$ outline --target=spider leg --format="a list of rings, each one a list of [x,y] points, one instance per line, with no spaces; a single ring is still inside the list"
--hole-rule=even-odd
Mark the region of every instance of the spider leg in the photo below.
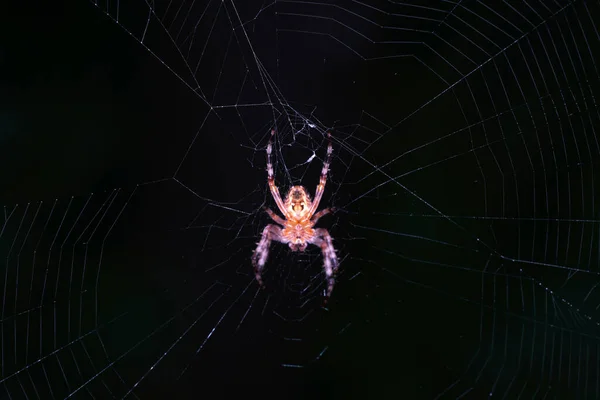
[[[263,230],[261,239],[258,244],[252,256],[252,262],[254,269],[256,279],[260,286],[264,288],[264,284],[262,280],[261,274],[268,258],[269,248],[272,240],[278,241],[284,243],[288,243],[283,237],[281,228],[278,226],[273,224],[269,224]]]
[[[335,212],[335,208],[334,207],[330,207],[322,210],[313,215],[312,219],[311,217],[311,222],[312,224],[316,224],[319,219],[327,214]]]
[[[275,183],[273,166],[271,161],[272,147],[272,139],[275,134],[275,130],[273,128],[271,131],[271,136],[268,143],[266,151],[267,153],[267,162],[268,182],[271,193],[278,207],[282,214],[286,215],[284,203],[280,195],[278,188]]]
[[[279,216],[269,208],[265,208],[264,210],[269,216],[272,220],[279,224],[283,226],[285,226],[285,220]]]
[[[331,139],[331,133],[327,132],[329,143],[328,145],[326,158],[323,165],[319,183],[316,190],[315,195],[309,215],[313,214],[317,209],[321,200],[324,190],[327,178],[328,171],[331,160],[331,156],[333,149]]]
[[[327,282],[327,291],[324,300],[324,304],[326,304],[332,293],[335,283],[335,277],[339,265],[332,239],[332,238],[327,230],[323,228],[317,228],[315,231],[315,236],[310,242],[320,247],[322,251],[324,262],[323,267]]]

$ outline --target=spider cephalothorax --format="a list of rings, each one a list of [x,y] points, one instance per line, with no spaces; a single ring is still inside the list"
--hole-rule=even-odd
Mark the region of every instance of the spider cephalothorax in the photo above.
[[[321,248],[324,259],[324,270],[327,281],[327,290],[325,298],[325,303],[333,290],[338,263],[337,257],[333,246],[331,237],[326,229],[313,227],[322,216],[332,212],[331,207],[316,212],[323,194],[332,152],[332,147],[330,134],[328,134],[329,141],[326,158],[321,173],[320,181],[316,190],[314,201],[312,201],[304,186],[292,186],[283,201],[274,180],[274,174],[271,159],[272,141],[275,131],[271,130],[271,137],[267,146],[267,160],[268,182],[271,193],[279,209],[285,218],[282,218],[269,209],[265,210],[275,222],[283,227],[273,224],[269,224],[264,228],[261,239],[253,255],[252,260],[257,281],[263,286],[261,273],[267,260],[269,247],[272,240],[287,244],[292,251],[304,251],[309,244],[314,244]]]
[[[293,216],[298,219],[304,219],[308,213],[311,207],[312,203],[308,194],[303,186],[294,186],[290,188],[290,189],[284,201],[285,207],[289,214]]]

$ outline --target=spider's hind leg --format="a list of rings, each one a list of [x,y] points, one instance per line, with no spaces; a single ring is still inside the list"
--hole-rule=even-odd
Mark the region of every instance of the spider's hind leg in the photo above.
[[[262,272],[266,263],[268,258],[269,248],[272,240],[280,242],[285,242],[282,236],[280,227],[269,223],[264,229],[260,240],[252,256],[252,262],[254,269],[256,279],[260,286],[264,288],[264,283],[262,279]]]
[[[323,257],[323,268],[327,283],[327,288],[325,297],[323,301],[326,304],[332,293],[335,283],[335,278],[339,265],[332,238],[327,230],[323,228],[317,228],[315,231],[315,237],[311,242],[321,248]]]

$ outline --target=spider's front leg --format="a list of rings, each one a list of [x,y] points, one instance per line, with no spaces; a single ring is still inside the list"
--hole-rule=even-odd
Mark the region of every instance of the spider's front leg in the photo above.
[[[324,261],[323,267],[327,282],[327,288],[326,295],[324,299],[324,304],[326,304],[333,290],[335,283],[335,276],[339,265],[332,238],[327,230],[323,228],[317,228],[315,231],[315,235],[311,242],[321,248]]]
[[[285,215],[286,211],[284,203],[280,195],[278,188],[275,183],[274,170],[271,158],[272,150],[272,141],[275,134],[275,130],[273,128],[271,131],[271,136],[268,143],[266,151],[267,155],[267,166],[268,184],[272,195],[281,213]]]
[[[276,225],[270,224],[264,228],[261,239],[258,244],[258,245],[253,254],[252,258],[252,262],[254,269],[256,279],[260,286],[264,287],[261,274],[268,257],[269,247],[272,240],[273,240],[285,243],[281,233],[282,231],[280,227]]]
[[[326,158],[323,164],[321,175],[319,183],[315,192],[315,196],[310,210],[309,209],[309,214],[313,214],[317,209],[323,195],[330,163],[333,150],[332,145],[331,138],[331,134],[329,131],[327,134],[329,143],[328,144]]]

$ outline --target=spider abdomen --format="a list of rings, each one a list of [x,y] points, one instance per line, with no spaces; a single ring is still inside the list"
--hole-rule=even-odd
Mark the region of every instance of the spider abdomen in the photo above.
[[[314,230],[311,228],[310,221],[294,221],[297,223],[292,223],[286,226],[282,231],[282,235],[289,243],[289,247],[294,251],[304,251],[306,248],[308,243],[314,236]]]

